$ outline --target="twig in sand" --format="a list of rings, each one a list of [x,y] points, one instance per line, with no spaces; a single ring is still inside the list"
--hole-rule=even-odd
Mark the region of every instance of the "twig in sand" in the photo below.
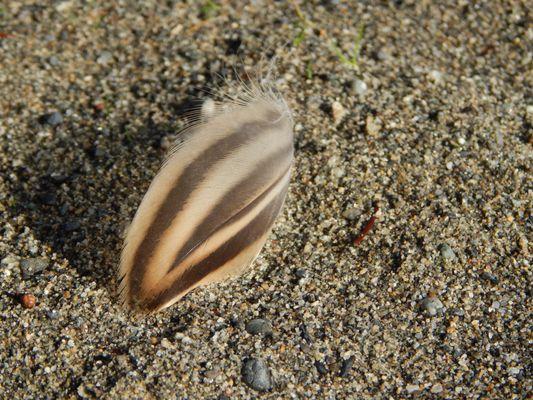
[[[359,245],[368,233],[372,228],[376,220],[376,214],[380,208],[376,207],[374,209],[374,213],[367,223],[364,226],[361,231],[359,235],[354,241],[354,245]]]

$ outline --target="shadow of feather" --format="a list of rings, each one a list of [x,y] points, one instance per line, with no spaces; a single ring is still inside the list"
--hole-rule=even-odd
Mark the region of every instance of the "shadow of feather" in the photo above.
[[[77,127],[65,125],[61,128],[61,139],[48,142],[27,157],[23,165],[12,170],[11,193],[12,200],[6,210],[9,217],[23,217],[25,226],[29,228],[36,239],[47,246],[80,275],[96,282],[98,286],[106,289],[114,296],[116,289],[116,272],[123,240],[123,233],[151,180],[156,173],[166,152],[160,145],[162,137],[176,133],[178,126],[173,123],[158,125],[148,122],[136,129],[127,128],[127,122],[116,124],[103,132],[75,132]]]

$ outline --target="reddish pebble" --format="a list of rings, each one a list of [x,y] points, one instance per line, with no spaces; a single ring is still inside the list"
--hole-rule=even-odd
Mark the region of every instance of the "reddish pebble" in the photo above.
[[[30,294],[23,294],[22,296],[21,294],[20,301],[21,303],[24,308],[30,309],[34,307],[36,303],[36,299],[34,295]]]

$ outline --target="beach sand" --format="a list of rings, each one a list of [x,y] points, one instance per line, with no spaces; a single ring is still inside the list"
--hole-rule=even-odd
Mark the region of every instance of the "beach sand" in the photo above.
[[[274,2],[270,1],[147,2],[110,1],[3,1],[0,12],[0,399],[280,399],[527,398],[531,393],[531,270],[530,265],[532,132],[532,32],[526,2],[460,2],[437,6],[428,1],[355,2],[345,1]],[[117,304],[115,275],[124,231],[183,123],[182,113],[206,97],[235,68],[250,71],[277,54],[276,83],[294,112],[296,160],[287,202],[261,255],[241,278],[193,292],[169,309],[144,319],[134,319]],[[375,224],[361,241],[358,235],[373,215]]]

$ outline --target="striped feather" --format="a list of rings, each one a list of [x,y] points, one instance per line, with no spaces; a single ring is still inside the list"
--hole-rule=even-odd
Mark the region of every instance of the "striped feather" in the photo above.
[[[182,134],[184,138],[175,148],[151,184],[140,205],[127,233],[120,264],[120,291],[122,301],[138,311],[153,312],[169,306],[196,287],[223,280],[241,273],[258,255],[281,208],[287,191],[293,156],[292,117],[283,99],[273,92],[254,88],[249,90],[243,100],[230,103],[230,107],[215,107],[212,102],[203,107],[205,119]]]

